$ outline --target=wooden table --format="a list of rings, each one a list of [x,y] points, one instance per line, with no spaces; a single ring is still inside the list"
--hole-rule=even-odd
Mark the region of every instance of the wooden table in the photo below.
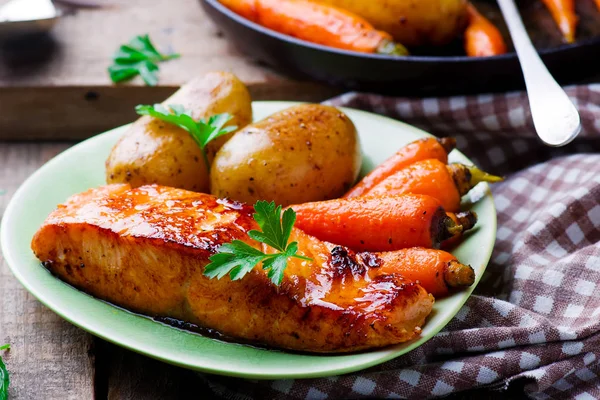
[[[68,13],[56,26],[52,39],[39,45],[50,45],[49,49],[35,48],[25,51],[26,62],[10,59],[10,49],[0,49],[0,156],[0,218],[13,193],[24,180],[45,162],[78,140],[135,119],[133,108],[136,104],[161,101],[189,78],[210,70],[227,70],[236,73],[249,87],[254,99],[285,99],[318,101],[336,94],[339,90],[316,84],[290,80],[242,56],[222,38],[217,28],[207,21],[196,0],[111,0],[112,7],[79,9]],[[11,343],[12,349],[3,355],[11,374],[10,400],[49,399],[155,399],[212,398],[205,381],[193,372],[161,363],[109,344],[71,325],[40,304],[17,282],[0,255],[0,344]],[[159,87],[144,87],[138,79],[122,87],[110,84],[105,70],[112,54],[120,44],[141,33],[149,33],[160,48],[182,53],[181,60],[161,64]],[[478,391],[459,398],[501,398],[496,395]]]
[[[233,72],[247,84],[254,99],[318,101],[336,94],[341,90],[309,82],[298,82],[282,76],[246,57],[235,50],[203,12],[197,0],[59,0],[61,4],[72,2],[100,4],[102,8],[65,9],[65,14],[53,29],[52,35],[0,45],[0,140],[67,139],[81,139],[126,123],[135,118],[134,106],[138,104],[152,104],[163,100],[185,82],[208,71],[223,70]],[[159,50],[165,53],[176,52],[182,54],[180,59],[160,64],[159,83],[156,87],[146,87],[139,77],[127,84],[113,85],[106,71],[117,48],[137,35],[148,33]],[[1,4],[9,0],[0,0]]]

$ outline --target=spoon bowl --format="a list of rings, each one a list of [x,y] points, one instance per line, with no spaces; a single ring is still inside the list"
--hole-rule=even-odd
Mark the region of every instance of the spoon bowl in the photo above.
[[[581,131],[581,123],[578,111],[566,93],[551,75],[539,56],[530,39],[520,16],[514,0],[497,0],[511,36],[522,71],[529,100],[532,117],[537,134],[548,145],[557,147],[565,145],[572,141]]]

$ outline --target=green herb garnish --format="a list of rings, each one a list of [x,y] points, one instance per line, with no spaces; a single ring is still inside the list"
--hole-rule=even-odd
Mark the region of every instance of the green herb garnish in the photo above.
[[[253,216],[262,231],[252,230],[247,233],[250,238],[268,245],[280,252],[272,254],[266,254],[240,240],[235,240],[230,243],[224,244],[218,249],[218,253],[210,257],[211,263],[205,267],[204,275],[210,278],[216,277],[219,279],[228,274],[232,280],[237,280],[242,278],[262,261],[262,268],[268,271],[267,275],[274,284],[278,285],[282,282],[284,270],[287,266],[288,258],[292,257],[304,260],[311,261],[311,259],[297,254],[298,248],[298,242],[287,243],[296,219],[296,213],[291,209],[287,208],[281,217],[282,206],[275,207],[275,202],[259,201],[253,206],[256,212]]]
[[[159,68],[156,63],[180,57],[179,54],[172,54],[164,55],[159,52],[152,43],[148,35],[143,35],[134,37],[128,44],[122,45],[113,57],[114,64],[109,67],[108,70],[110,77],[113,82],[119,82],[131,79],[139,74],[148,86],[155,86],[159,80],[156,72]]]
[[[233,131],[238,128],[235,126],[223,126],[232,119],[231,115],[227,113],[213,115],[206,120],[195,121],[191,116],[191,111],[187,110],[181,105],[168,105],[168,109],[159,103],[154,105],[137,105],[136,112],[140,115],[147,115],[164,121],[180,127],[190,133],[194,140],[201,149],[208,170],[210,166],[205,148],[208,143],[217,138]]]
[[[10,382],[9,373],[1,357],[0,358],[0,400],[8,400],[8,389]],[[10,344],[6,344],[0,347],[0,351],[10,349]]]

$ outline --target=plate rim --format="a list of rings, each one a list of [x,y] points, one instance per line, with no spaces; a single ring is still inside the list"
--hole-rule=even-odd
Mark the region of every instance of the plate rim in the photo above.
[[[36,178],[43,173],[47,166],[59,163],[70,156],[70,150],[78,147],[101,136],[112,134],[116,131],[125,129],[130,124],[126,124],[91,137],[72,146],[57,155],[45,163],[26,179],[15,192],[5,209],[0,226],[0,248],[8,266],[13,275],[25,288],[32,295],[46,307],[59,316],[74,325],[97,337],[124,348],[173,365],[197,371],[235,377],[266,380],[281,379],[315,378],[346,374],[363,370],[383,363],[408,353],[428,341],[436,335],[453,319],[469,298],[481,279],[489,263],[495,244],[497,225],[497,212],[489,186],[485,183],[485,197],[488,197],[489,205],[493,211],[493,216],[490,220],[494,243],[488,247],[484,258],[485,262],[482,266],[482,273],[476,275],[476,280],[472,287],[461,293],[461,297],[457,303],[457,311],[436,324],[440,328],[427,337],[420,337],[406,344],[401,350],[392,351],[391,347],[373,350],[388,350],[387,354],[372,360],[344,367],[330,369],[326,367],[315,371],[296,373],[292,372],[272,373],[267,374],[259,372],[241,372],[203,365],[193,364],[157,354],[128,342],[124,343],[113,336],[98,333],[98,329],[91,325],[87,320],[81,321],[71,318],[67,312],[54,305],[54,301],[45,293],[37,291],[18,270],[19,258],[9,246],[11,241],[8,237],[10,231],[8,227],[14,225],[13,219],[14,211],[18,206],[17,199],[25,194],[27,189]],[[403,122],[381,115],[347,107],[337,107],[346,112],[357,113],[369,118],[375,118],[387,123],[391,122],[422,136],[434,136],[425,131]],[[279,105],[287,107],[304,103],[302,102],[273,101],[253,101],[253,106],[264,104],[275,106]],[[358,353],[325,355],[325,357],[338,357],[351,356]],[[99,302],[103,301],[73,287],[69,287]],[[109,303],[104,303],[133,315],[139,315]],[[468,160],[459,150],[453,150],[460,156]],[[140,316],[147,319],[151,319],[146,316]],[[182,331],[189,334],[193,333]]]

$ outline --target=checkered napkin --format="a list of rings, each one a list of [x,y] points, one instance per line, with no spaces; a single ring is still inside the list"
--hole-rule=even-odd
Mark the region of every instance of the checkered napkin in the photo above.
[[[489,172],[508,176],[506,181],[493,187],[498,216],[497,242],[489,266],[474,294],[444,330],[416,350],[382,365],[350,375],[304,380],[254,381],[208,376],[207,381],[216,393],[231,399],[265,398],[276,399],[424,398],[442,396],[482,386],[502,391],[518,382],[531,397],[540,399],[555,398],[599,399],[600,393],[600,84],[567,88],[581,114],[584,130],[574,143],[559,149],[544,146],[535,135],[524,93],[419,100],[350,93],[329,101],[333,105],[354,107],[390,116],[420,127],[439,136],[455,135],[460,150]]]

